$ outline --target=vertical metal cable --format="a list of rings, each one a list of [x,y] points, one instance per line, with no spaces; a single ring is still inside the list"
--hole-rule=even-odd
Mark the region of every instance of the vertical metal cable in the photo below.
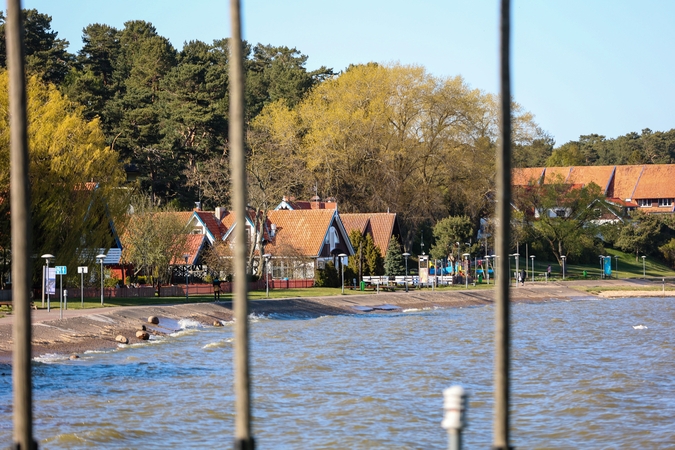
[[[508,265],[509,261],[511,190],[511,104],[510,81],[510,0],[501,0],[500,25],[500,117],[501,131],[500,144],[496,159],[497,165],[497,201],[496,205],[497,225],[496,245],[498,261],[497,295],[495,313],[495,389],[494,432],[493,449],[505,450],[509,448],[509,374],[510,344],[509,283],[510,277]]]
[[[27,125],[26,112],[26,84],[24,70],[23,30],[21,4],[20,0],[8,0],[6,30],[7,62],[9,74],[10,134],[10,159],[12,268],[14,321],[13,330],[13,402],[14,448],[19,449],[27,449],[38,448],[33,440],[32,417],[31,343],[31,311],[30,307],[31,267],[30,261],[31,247],[31,225],[28,171]]]
[[[247,202],[244,140],[244,82],[240,3],[239,0],[231,0],[230,5],[232,37],[229,44],[230,52],[230,109],[229,116],[230,166],[232,180],[233,208],[235,212],[236,224],[234,235],[235,244],[234,283],[235,350],[234,357],[234,370],[236,403],[235,430],[235,450],[254,450],[254,440],[251,434],[251,405],[249,361],[247,285],[246,260],[247,235],[246,224]]]

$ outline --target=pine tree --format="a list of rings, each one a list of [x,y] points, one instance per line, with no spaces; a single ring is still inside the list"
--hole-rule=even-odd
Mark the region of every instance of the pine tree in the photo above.
[[[388,276],[405,275],[405,262],[398,241],[395,236],[392,236],[388,245],[388,249],[384,263],[384,267],[385,275]]]

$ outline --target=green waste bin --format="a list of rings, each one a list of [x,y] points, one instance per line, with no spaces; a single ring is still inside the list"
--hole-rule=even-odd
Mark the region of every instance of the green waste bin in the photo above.
[[[583,277],[586,278],[587,278],[587,272],[585,269],[583,272]]]
[[[361,281],[360,284],[360,289],[361,291],[365,291],[365,285],[366,285],[365,281]]]
[[[478,283],[481,284],[482,284],[483,280],[483,274],[481,273],[479,274],[478,275]]]

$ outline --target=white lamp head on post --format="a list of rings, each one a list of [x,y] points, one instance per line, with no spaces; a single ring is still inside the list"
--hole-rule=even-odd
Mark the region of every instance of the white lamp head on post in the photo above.
[[[96,255],[96,258],[99,263],[102,263],[103,261],[107,256],[108,255],[102,254],[98,254],[100,255]]]
[[[40,256],[48,262],[49,262],[50,259],[54,259],[55,257],[54,255],[50,254],[44,254]]]

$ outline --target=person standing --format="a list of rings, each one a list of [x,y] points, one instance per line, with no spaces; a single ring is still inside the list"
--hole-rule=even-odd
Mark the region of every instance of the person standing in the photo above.
[[[549,264],[547,268],[547,278],[550,279],[551,277],[551,265]]]
[[[216,301],[220,299],[220,290],[221,292],[220,284],[220,280],[216,277],[213,281],[213,287],[214,297],[214,301]]]

